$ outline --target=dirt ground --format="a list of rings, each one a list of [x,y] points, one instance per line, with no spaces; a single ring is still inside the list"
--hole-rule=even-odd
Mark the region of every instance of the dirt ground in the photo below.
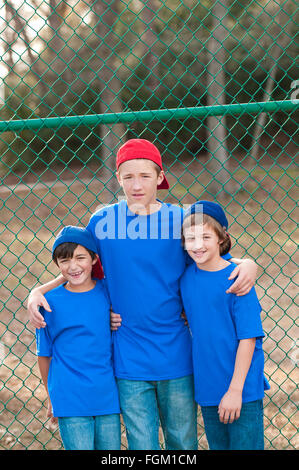
[[[109,203],[112,198],[104,183],[109,176],[101,173],[102,169],[82,170],[76,169],[66,172],[55,179],[45,180],[45,176],[22,178],[22,183],[16,177],[4,179],[1,189],[1,232],[0,249],[2,278],[0,312],[0,449],[61,449],[60,433],[46,421],[45,394],[41,385],[36,362],[34,332],[28,321],[26,310],[26,299],[33,286],[51,279],[58,273],[50,261],[49,250],[53,241],[53,234],[65,224],[86,224],[92,212],[101,204]],[[257,289],[263,309],[263,324],[266,335],[264,343],[265,357],[265,371],[272,388],[265,396],[265,445],[267,449],[291,449],[298,448],[298,340],[297,307],[295,300],[298,284],[298,235],[294,209],[298,196],[296,185],[297,168],[284,160],[284,164],[275,162],[252,166],[232,162],[230,169],[231,179],[225,186],[225,190],[218,198],[225,207],[231,222],[230,232],[235,242],[231,253],[237,257],[250,257],[256,260],[259,266]],[[175,162],[168,167],[167,177],[172,187],[169,195],[161,192],[161,199],[180,204],[188,204],[200,198],[213,199],[207,191],[210,177],[204,169],[205,159],[194,162]],[[199,412],[198,426],[200,450],[207,448],[201,416]],[[123,449],[127,447],[123,431]]]

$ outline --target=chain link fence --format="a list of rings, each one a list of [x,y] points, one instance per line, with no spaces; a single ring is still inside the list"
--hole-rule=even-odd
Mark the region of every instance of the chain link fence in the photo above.
[[[1,110],[0,133],[1,216],[0,387],[0,449],[58,449],[62,447],[59,432],[46,421],[45,395],[36,365],[34,331],[27,321],[26,301],[31,288],[53,278],[58,272],[49,257],[54,234],[65,224],[86,225],[91,214],[99,205],[115,202],[121,195],[114,173],[116,149],[128,138],[139,137],[153,141],[161,151],[170,187],[170,192],[161,192],[161,199],[181,205],[203,198],[220,201],[229,215],[234,243],[232,252],[235,256],[255,259],[260,268],[256,286],[263,309],[265,368],[271,387],[265,398],[265,445],[267,449],[298,449],[298,332],[296,296],[298,286],[297,221],[295,212],[298,196],[296,155],[299,84],[298,80],[296,34],[297,4],[290,0],[224,0],[220,1],[138,0],[0,0],[0,104]],[[198,419],[199,449],[207,449],[201,415]],[[123,449],[127,445],[123,431]]]

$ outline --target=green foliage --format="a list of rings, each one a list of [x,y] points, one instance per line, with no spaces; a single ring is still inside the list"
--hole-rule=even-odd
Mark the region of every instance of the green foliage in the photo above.
[[[6,102],[2,109],[2,119],[18,119],[113,112],[119,112],[182,107],[203,106],[207,104],[210,40],[213,36],[212,22],[215,14],[210,1],[201,2],[170,0],[162,2],[113,2],[113,7],[101,2],[97,11],[93,4],[72,1],[67,4],[58,2],[52,12],[46,2],[38,8],[29,0],[23,0],[23,8],[16,9],[9,23],[4,21],[4,37],[12,40],[6,46],[7,74],[4,78]],[[219,47],[223,49],[223,69],[226,75],[223,90],[226,103],[263,101],[269,73],[275,68],[274,86],[269,100],[289,99],[291,84],[297,77],[295,65],[296,49],[294,41],[295,31],[295,4],[290,1],[269,6],[267,2],[227,2],[226,35]],[[65,128],[56,133],[44,130],[38,136],[24,130],[15,142],[13,136],[7,133],[2,135],[0,147],[3,162],[11,164],[17,172],[30,164],[45,164],[55,158],[67,164],[103,158],[102,146],[105,140],[99,128],[87,130],[78,127],[73,133]],[[159,139],[169,150],[170,154],[186,157],[204,152],[211,131],[206,122],[189,119],[183,124],[179,122],[169,122],[167,127],[157,121],[145,125],[139,123],[127,130],[129,135],[159,135]],[[243,131],[253,127],[256,116],[243,116],[238,121],[228,118],[226,122],[227,136],[226,146],[238,152],[251,144],[252,135]],[[279,113],[274,117],[282,136],[288,132],[293,134],[295,123]],[[282,14],[286,26],[284,34],[278,26]],[[33,34],[33,17],[40,29],[37,34]],[[273,128],[268,125],[266,137],[274,137]],[[282,49],[275,60],[275,47]],[[8,53],[17,50],[17,55]]]

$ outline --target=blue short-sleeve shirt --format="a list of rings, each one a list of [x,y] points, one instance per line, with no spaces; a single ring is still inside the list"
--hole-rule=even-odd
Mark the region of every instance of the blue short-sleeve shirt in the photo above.
[[[247,295],[241,296],[225,293],[233,281],[227,280],[236,265],[232,263],[225,268],[218,271],[206,271],[199,269],[194,262],[185,271],[180,283],[182,298],[192,337],[193,360],[195,387],[195,399],[202,406],[217,406],[228,389],[232,377],[239,340],[250,338],[256,338],[256,344],[250,368],[245,381],[242,398],[244,402],[253,401],[264,397],[264,390],[270,387],[264,375],[264,356],[262,346],[262,339],[264,335],[260,315],[261,309],[254,287]]]
[[[111,335],[110,328],[110,301],[105,286],[105,281],[97,281],[95,287],[87,292],[77,293],[68,291],[63,285],[47,293],[46,298],[52,310],[51,313],[41,309],[47,324],[45,328],[36,330],[37,350],[37,356],[43,356],[52,357],[48,377],[48,388],[53,408],[53,414],[58,417],[73,416],[92,416],[119,413],[118,392],[113,371]]]
[[[101,209],[92,216],[87,227],[93,235],[97,243],[98,251],[104,270],[113,311],[122,316],[122,326],[113,334],[114,362],[116,377],[134,380],[164,380],[182,377],[192,373],[191,339],[189,330],[181,317],[182,305],[179,287],[179,280],[186,266],[186,254],[181,243],[181,229],[183,210],[175,205],[161,203],[161,210],[149,215],[138,215],[130,211],[125,200],[118,203]]]

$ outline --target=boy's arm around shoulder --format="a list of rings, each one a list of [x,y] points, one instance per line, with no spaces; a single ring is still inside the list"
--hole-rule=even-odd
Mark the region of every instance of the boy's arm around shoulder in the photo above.
[[[236,279],[235,281],[225,293],[232,293],[238,296],[242,296],[248,293],[254,285],[257,277],[258,266],[253,260],[249,259],[244,259],[232,258],[229,260],[237,265],[230,275],[228,280]]]
[[[47,325],[44,319],[39,310],[40,307],[44,308],[46,311],[51,312],[51,308],[45,297],[46,293],[61,285],[65,281],[64,277],[61,275],[53,280],[47,283],[37,287],[32,290],[29,295],[27,305],[27,310],[30,322],[35,328],[43,328]]]

